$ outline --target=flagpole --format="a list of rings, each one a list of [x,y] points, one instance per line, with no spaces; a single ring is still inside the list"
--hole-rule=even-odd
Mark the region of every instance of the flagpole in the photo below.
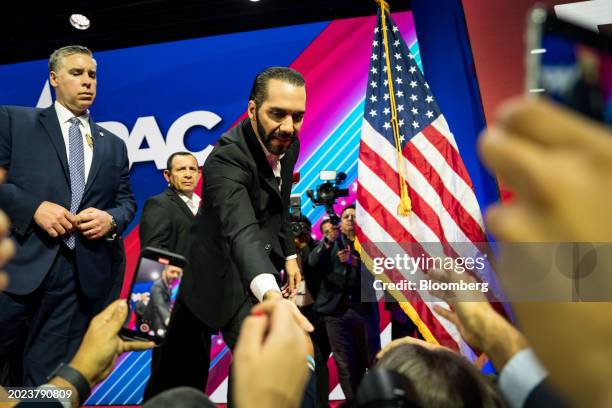
[[[389,89],[391,112],[391,124],[395,141],[398,165],[399,186],[400,194],[400,202],[397,210],[399,215],[404,216],[409,215],[412,209],[406,181],[404,175],[405,171],[401,143],[399,127],[397,116],[397,111],[393,86],[393,79],[391,74],[391,70],[387,32],[386,19],[386,11],[390,9],[387,2],[383,0],[373,0],[380,6],[382,23],[383,40],[385,51],[385,60],[387,71],[387,77]]]

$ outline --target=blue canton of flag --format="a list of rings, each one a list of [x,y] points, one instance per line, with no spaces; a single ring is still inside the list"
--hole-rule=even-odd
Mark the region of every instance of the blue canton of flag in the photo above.
[[[392,73],[393,88],[397,109],[398,122],[402,147],[412,138],[441,114],[438,106],[418,66],[401,36],[398,27],[389,15],[387,15],[387,35],[389,47],[389,56]],[[372,46],[371,64],[368,81],[365,110],[365,119],[382,135],[391,143],[395,145],[391,123],[390,93],[380,12]]]

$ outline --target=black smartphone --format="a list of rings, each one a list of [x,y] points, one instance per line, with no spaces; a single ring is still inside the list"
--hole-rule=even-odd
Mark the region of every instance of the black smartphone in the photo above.
[[[555,17],[554,11],[536,5],[528,14],[526,37],[526,94],[531,97],[546,95],[554,100],[598,121],[612,125],[612,36],[603,32],[596,32]]]
[[[129,340],[153,341],[156,345],[160,345],[165,339],[183,275],[183,272],[187,262],[185,258],[178,254],[146,246],[141,252],[132,282],[128,300],[129,309],[128,316],[120,331],[122,337]]]

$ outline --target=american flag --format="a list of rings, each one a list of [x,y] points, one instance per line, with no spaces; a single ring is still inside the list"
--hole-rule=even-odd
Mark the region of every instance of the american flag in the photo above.
[[[364,263],[376,256],[392,256],[387,245],[377,245],[377,243],[445,243],[452,248],[454,243],[485,243],[485,237],[481,212],[467,171],[452,133],[431,91],[392,18],[385,11],[388,54],[391,78],[388,74],[383,28],[382,13],[379,11],[373,42],[359,155],[357,205],[357,236],[362,248]],[[429,341],[436,342],[454,349],[466,350],[455,326],[433,312],[433,302],[424,302],[414,296],[402,304],[402,308],[417,325],[422,335]],[[393,112],[392,99],[395,101],[403,174],[412,208],[407,216],[398,215],[401,193],[398,170],[398,155],[391,120]],[[395,253],[402,250],[402,245],[397,245]],[[443,302],[439,302],[444,307],[449,307]]]

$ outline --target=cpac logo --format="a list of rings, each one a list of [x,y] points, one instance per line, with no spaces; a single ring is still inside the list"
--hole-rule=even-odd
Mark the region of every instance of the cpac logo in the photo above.
[[[168,130],[165,141],[154,116],[139,117],[130,132],[124,124],[116,121],[98,122],[98,125],[122,138],[126,144],[131,168],[134,163],[153,161],[159,170],[165,169],[167,159],[173,152],[189,150],[184,145],[184,138],[187,131],[196,126],[202,126],[209,130],[215,127],[223,119],[218,115],[209,111],[192,111],[177,118]],[[36,106],[42,108],[48,107],[53,103],[49,81],[47,79]],[[199,165],[202,166],[207,156],[213,149],[213,145],[209,145],[201,151],[192,152],[197,159]],[[145,140],[148,147],[140,148]]]

